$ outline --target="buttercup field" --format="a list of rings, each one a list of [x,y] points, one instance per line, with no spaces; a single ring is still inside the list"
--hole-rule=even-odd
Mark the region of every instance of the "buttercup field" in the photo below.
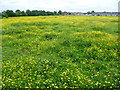
[[[2,88],[88,88],[119,88],[119,83],[120,76],[119,67],[120,61],[118,58],[118,29],[118,17],[112,16],[33,16],[27,16],[25,17],[11,17],[2,19]]]

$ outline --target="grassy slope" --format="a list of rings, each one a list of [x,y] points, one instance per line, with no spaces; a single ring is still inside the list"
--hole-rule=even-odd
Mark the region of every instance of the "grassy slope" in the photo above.
[[[91,16],[40,16],[38,17],[18,17],[3,19],[3,72],[2,76],[3,84],[3,88],[15,87],[28,88],[32,87],[33,88],[40,88],[38,87],[44,88],[48,87],[61,88],[72,88],[76,87],[87,88],[96,88],[107,87],[112,88],[119,87],[118,84],[119,75],[118,70],[119,60],[118,62],[117,49],[118,46],[117,41],[117,35],[118,31],[117,26],[117,17],[103,17],[99,16],[95,17]]]

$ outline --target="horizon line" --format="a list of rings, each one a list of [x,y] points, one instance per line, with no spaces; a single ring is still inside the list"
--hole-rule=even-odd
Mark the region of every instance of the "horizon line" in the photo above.
[[[64,10],[60,10],[63,12],[92,12],[90,11],[99,12],[119,12],[119,10],[117,11],[104,11],[106,10],[102,11],[97,11],[93,10],[85,11],[74,11]],[[0,13],[5,11],[8,10],[16,11],[17,10],[23,11],[30,10],[30,11],[35,10],[42,10],[40,9],[31,9],[33,10],[29,9],[23,10],[17,9],[15,10],[11,9],[8,9],[4,10],[0,10]],[[58,10],[43,10],[45,11],[49,11],[53,12],[56,11],[60,11]]]

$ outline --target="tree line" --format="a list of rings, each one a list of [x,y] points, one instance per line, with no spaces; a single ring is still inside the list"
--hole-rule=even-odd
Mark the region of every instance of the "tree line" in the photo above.
[[[51,12],[52,11],[38,10],[29,10],[29,9],[25,11],[20,11],[19,9],[14,12],[13,10],[8,10],[4,11],[1,13],[2,17],[6,17],[6,18],[10,17],[23,16],[43,16],[56,15],[61,15],[62,13],[62,12],[60,9],[57,13],[57,11]]]

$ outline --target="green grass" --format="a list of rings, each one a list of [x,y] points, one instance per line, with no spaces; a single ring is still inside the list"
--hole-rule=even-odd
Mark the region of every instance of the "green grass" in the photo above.
[[[1,19],[3,20],[2,27],[2,57],[3,57],[2,62],[3,67],[2,70],[2,84],[3,88],[119,88],[119,66],[120,62],[118,58],[118,43],[117,39],[118,35],[117,21],[117,17],[87,16],[38,16],[36,17],[16,17],[5,19]]]

